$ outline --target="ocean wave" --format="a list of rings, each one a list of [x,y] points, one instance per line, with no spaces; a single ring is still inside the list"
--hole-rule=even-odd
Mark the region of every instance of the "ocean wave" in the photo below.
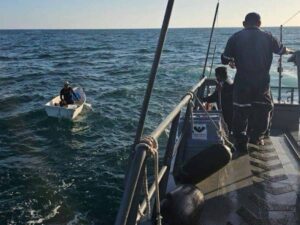
[[[18,58],[16,57],[0,56],[0,61],[5,61],[18,60]]]
[[[10,76],[5,75],[5,77],[3,74],[1,78],[0,76],[0,82],[2,82],[8,85],[10,84],[10,85],[15,83],[16,81]]]
[[[115,57],[115,54],[108,52],[95,52],[97,53],[90,54],[89,57],[95,59],[99,60],[101,63],[101,60],[112,59]]]
[[[38,55],[38,58],[41,59],[46,59],[53,58],[53,55],[46,53],[45,53]]]
[[[19,106],[21,104],[25,104],[32,101],[39,99],[39,100],[44,98],[45,97],[36,94],[34,95],[16,95],[0,99],[0,103],[2,110],[7,111]]]
[[[93,47],[89,46],[87,47],[82,48],[79,50],[84,51],[96,51],[100,49],[97,47]]]
[[[100,97],[99,95],[99,100],[104,97],[115,98],[121,98],[128,97],[130,93],[132,90],[133,89],[125,88],[117,88],[119,89],[115,89],[103,92],[101,95]]]
[[[136,52],[139,54],[143,54],[152,53],[155,51],[152,49],[141,48],[143,49],[138,49]]]
[[[55,64],[54,66],[55,68],[66,67],[81,66],[91,66],[96,65],[92,62],[84,61],[73,61],[71,62],[60,62]]]
[[[0,117],[0,126],[9,127],[9,128],[20,127],[21,124],[23,120],[24,121],[27,123],[29,121],[35,120],[35,121],[40,119],[43,118],[47,118],[45,110],[40,108],[41,109],[31,110],[29,108],[27,112],[16,113],[5,117]],[[31,125],[34,126],[34,124]]]

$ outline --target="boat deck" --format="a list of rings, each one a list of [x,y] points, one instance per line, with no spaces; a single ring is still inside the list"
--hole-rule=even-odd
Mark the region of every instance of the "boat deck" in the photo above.
[[[204,225],[265,225],[282,224],[293,225],[300,224],[300,164],[295,153],[286,139],[284,134],[275,131],[273,135],[265,141],[265,146],[258,147],[253,145],[249,147],[248,154],[241,155],[232,160],[227,166],[197,185],[206,196],[206,200],[199,224]]]
[[[297,143],[298,147],[300,146],[300,141],[299,132],[295,131],[296,132],[291,132],[291,134]]]

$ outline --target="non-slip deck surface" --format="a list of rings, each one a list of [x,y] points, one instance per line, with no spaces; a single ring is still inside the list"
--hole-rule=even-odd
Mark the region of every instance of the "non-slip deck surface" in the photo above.
[[[300,173],[299,162],[291,152],[282,135],[265,139],[265,146],[260,147],[252,145],[249,148],[247,154],[241,155],[233,160],[224,168],[199,184],[198,187],[205,193],[206,201],[204,208],[199,224],[204,225],[273,225],[295,225],[300,224]]]
[[[293,131],[295,132],[290,132],[291,135],[294,139],[298,146],[297,146],[299,149],[300,145],[300,135],[299,131]]]

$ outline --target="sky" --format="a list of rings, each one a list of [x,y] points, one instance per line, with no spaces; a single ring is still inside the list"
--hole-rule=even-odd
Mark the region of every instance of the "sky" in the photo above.
[[[0,0],[0,29],[106,29],[110,28],[114,29],[123,28],[160,28],[162,22],[167,0]],[[240,27],[245,16],[249,12],[255,11],[261,14],[263,26],[279,26],[291,16],[300,10],[300,0],[220,0],[220,4],[219,17],[217,27]],[[170,27],[209,27],[211,26],[217,0],[175,0],[175,3],[171,20]],[[300,26],[300,14],[289,22],[286,26]]]

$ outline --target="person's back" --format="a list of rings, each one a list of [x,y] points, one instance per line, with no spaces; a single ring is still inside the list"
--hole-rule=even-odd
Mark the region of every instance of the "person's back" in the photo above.
[[[242,30],[233,35],[229,41],[231,46],[228,54],[235,59],[235,65],[237,69],[236,79],[241,79],[257,83],[257,79],[269,83],[269,72],[272,62],[273,56],[273,52],[278,54],[283,50],[283,46],[278,43],[276,39],[269,33],[264,31],[257,27],[250,27]],[[227,53],[225,48],[225,55]]]
[[[61,89],[60,93],[61,105],[74,104],[73,97],[72,97],[74,93],[72,87],[69,86],[69,82],[66,81],[63,88]]]
[[[233,131],[236,141],[236,148],[246,152],[248,142],[247,129],[248,120],[251,113],[254,119],[253,124],[253,128],[250,137],[250,142],[256,144],[263,144],[263,135],[268,127],[269,121],[269,115],[273,105],[270,90],[270,78],[269,71],[272,63],[273,53],[281,54],[288,53],[287,49],[270,34],[260,29],[261,21],[259,14],[255,13],[247,14],[243,23],[245,28],[239,32],[235,33],[228,41],[224,52],[221,57],[222,63],[225,64],[229,64],[232,68],[236,68],[237,70],[234,82],[233,99],[234,110],[233,123]]]
[[[70,102],[68,101],[72,100],[72,95],[71,88],[69,87],[65,88],[65,87],[61,89],[60,94],[61,95],[63,96],[65,101]]]

